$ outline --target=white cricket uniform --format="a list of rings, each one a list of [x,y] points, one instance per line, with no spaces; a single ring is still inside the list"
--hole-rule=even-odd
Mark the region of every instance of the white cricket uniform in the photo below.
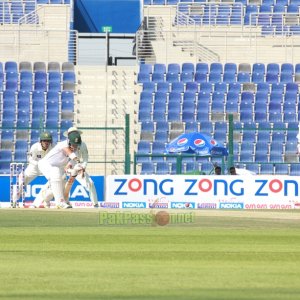
[[[43,150],[40,142],[37,142],[32,145],[29,152],[28,156],[28,160],[29,164],[25,170],[25,185],[27,185],[28,184],[38,176],[42,175],[38,167],[38,162],[47,155],[52,148],[52,145],[50,144],[47,150]]]
[[[90,195],[90,199],[92,202],[94,206],[99,204],[98,203],[98,199],[96,189],[93,181],[86,171],[76,176],[76,180],[88,191]],[[88,152],[87,145],[82,140],[82,142],[77,152],[80,159],[82,165],[84,169],[86,169],[88,162],[89,157]]]
[[[52,148],[52,145],[50,144],[47,150],[43,150],[42,147],[41,142],[37,142],[32,145],[28,154],[28,161],[29,163],[24,172],[24,178],[22,173],[21,175],[20,173],[19,182],[19,188],[15,187],[14,186],[13,195],[13,202],[17,202],[20,197],[20,192],[22,192],[23,180],[24,182],[25,187],[26,186],[38,176],[43,175],[40,171],[38,166],[38,162],[47,155]]]
[[[68,148],[69,146],[68,140],[64,140],[66,141],[59,142],[44,158],[39,161],[38,165],[40,170],[47,179],[48,179],[57,205],[62,201],[64,201],[63,191],[64,179],[63,181],[64,168],[67,164],[70,159],[68,155],[64,152],[63,148]],[[75,152],[76,156],[78,154]]]
[[[86,189],[87,189],[90,195],[90,200],[92,201],[93,205],[98,205],[98,199],[96,189],[93,181],[89,175],[85,172],[76,176],[76,180]],[[76,152],[78,156],[77,157],[81,160],[81,164],[85,170],[89,158],[87,146],[82,140],[82,142],[80,146],[77,150]],[[51,200],[53,198],[53,194],[52,194],[50,185],[48,185],[48,189],[47,192],[41,193],[37,196],[36,200],[37,206],[44,201],[46,202]]]

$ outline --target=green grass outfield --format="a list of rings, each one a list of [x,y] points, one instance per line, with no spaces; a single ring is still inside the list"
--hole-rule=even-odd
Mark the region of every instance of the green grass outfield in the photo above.
[[[19,209],[0,209],[0,299],[127,299],[183,299],[240,299],[266,299],[270,300],[283,299],[300,299],[300,211],[197,211],[194,224],[167,226],[100,226],[98,221],[99,211],[93,210],[68,210],[64,211]]]

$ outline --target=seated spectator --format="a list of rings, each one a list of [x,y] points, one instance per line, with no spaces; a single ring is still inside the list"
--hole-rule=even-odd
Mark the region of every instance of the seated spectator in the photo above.
[[[233,166],[231,167],[230,167],[229,171],[230,175],[237,175],[236,170],[234,166]]]
[[[217,175],[221,175],[221,167],[220,166],[216,166],[214,170],[216,176]]]

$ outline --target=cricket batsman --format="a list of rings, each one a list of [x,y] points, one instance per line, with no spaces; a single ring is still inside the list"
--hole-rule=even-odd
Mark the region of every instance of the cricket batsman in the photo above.
[[[77,172],[85,170],[79,160],[77,151],[81,144],[81,139],[80,134],[76,132],[72,132],[65,141],[59,142],[44,158],[39,161],[38,166],[40,170],[49,182],[55,201],[57,208],[62,208],[64,209],[72,207],[67,203],[64,193],[64,188],[65,182],[63,176],[65,171],[65,167],[69,161],[72,161],[74,165],[73,169]]]
[[[87,174],[86,169],[89,157],[88,152],[87,145],[82,140],[79,148],[77,148],[76,152],[80,160],[82,169],[80,170],[74,170],[74,162],[69,162],[65,168],[67,173],[70,177],[68,181],[66,182],[65,187],[66,194],[68,194],[75,179],[88,191],[90,195],[90,199],[92,202],[95,208],[99,207],[98,203],[98,199],[96,189],[93,181],[89,175]],[[35,201],[36,203],[48,202],[54,197],[51,194],[51,189],[48,185],[48,191],[43,193],[42,191],[37,197]],[[75,127],[70,127],[65,133],[64,131],[64,136],[69,137],[71,134],[76,133],[80,135],[83,133]],[[69,195],[65,195],[66,202],[70,205],[69,199]]]

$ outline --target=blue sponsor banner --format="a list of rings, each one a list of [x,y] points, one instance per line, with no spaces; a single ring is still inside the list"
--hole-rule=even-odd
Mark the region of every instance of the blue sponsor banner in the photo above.
[[[145,202],[123,202],[122,204],[122,208],[147,208],[147,206]]]
[[[244,203],[232,202],[228,202],[226,203],[220,203],[220,209],[243,209],[244,207]]]
[[[46,181],[45,177],[39,176],[29,184],[26,189],[25,200],[34,200],[37,195],[42,187],[47,181]],[[90,201],[89,194],[83,186],[82,186],[75,180],[71,190],[70,199],[72,201]],[[0,201],[5,202],[9,202],[10,196],[10,183],[9,176],[0,176]],[[104,201],[104,176],[90,176],[94,182],[96,189],[99,201]]]
[[[180,209],[194,209],[195,207],[195,203],[193,202],[171,202],[171,208]]]

